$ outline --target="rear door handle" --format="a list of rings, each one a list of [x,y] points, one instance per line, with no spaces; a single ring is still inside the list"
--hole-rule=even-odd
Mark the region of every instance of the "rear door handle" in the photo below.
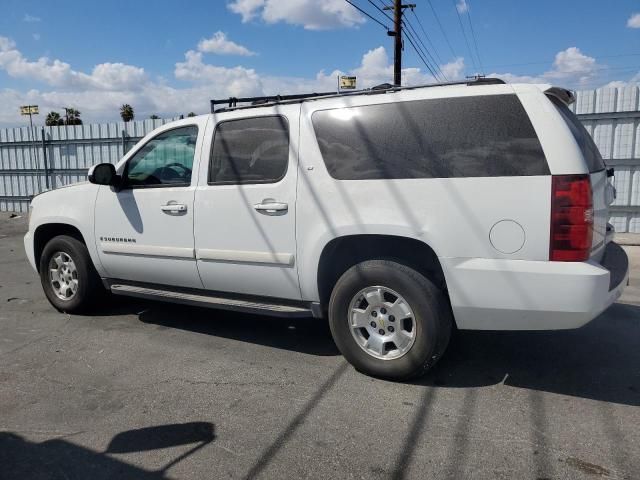
[[[254,205],[255,210],[260,211],[258,212],[273,213],[280,212],[288,210],[288,204],[286,203],[277,202],[270,200],[263,200],[263,202]]]
[[[161,206],[161,210],[166,213],[182,213],[187,211],[187,206],[183,204],[167,204]]]

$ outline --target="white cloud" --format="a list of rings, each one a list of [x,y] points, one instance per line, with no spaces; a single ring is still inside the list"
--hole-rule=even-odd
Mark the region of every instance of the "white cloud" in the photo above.
[[[640,13],[633,13],[630,17],[627,22],[627,27],[630,28],[640,28]]]
[[[118,63],[103,63],[95,66],[89,74],[73,70],[68,63],[58,60],[40,59],[34,62],[27,61],[11,39],[0,37],[0,67],[13,76],[25,78],[41,83],[45,87],[40,90],[19,91],[14,89],[0,89],[0,125],[19,125],[22,121],[18,113],[19,106],[25,104],[38,104],[43,115],[52,110],[59,111],[64,105],[79,109],[85,122],[94,122],[118,119],[119,106],[126,102],[134,106],[137,118],[146,118],[151,114],[171,116],[191,111],[207,113],[210,99],[254,95],[305,92],[328,92],[337,90],[337,76],[341,74],[353,74],[358,76],[358,88],[367,88],[378,84],[392,81],[393,66],[384,47],[375,48],[364,54],[359,65],[347,71],[333,70],[328,73],[322,70],[312,77],[289,77],[262,75],[252,69],[241,66],[231,68],[205,63],[202,52],[191,50],[185,53],[184,60],[175,63],[174,78],[187,85],[172,86],[162,79],[150,80],[142,68]],[[409,67],[402,70],[403,83],[407,85],[434,82],[433,77],[418,68]],[[460,58],[440,67],[451,76],[462,74],[465,62]]]
[[[96,65],[90,74],[73,70],[69,64],[58,59],[52,60],[42,57],[35,61],[28,61],[16,47],[16,43],[8,38],[0,36],[0,70],[6,71],[9,76],[17,78],[24,78],[36,80],[54,87],[84,89],[116,90],[124,88],[134,89],[146,81],[145,69],[121,63],[105,63]]]
[[[343,27],[354,27],[364,23],[365,19],[356,9],[343,0],[234,0],[227,6],[232,12],[240,14],[244,23],[258,17],[267,23],[271,24],[283,22],[295,25],[300,25],[309,30],[324,30]]]
[[[640,71],[637,73],[627,81],[620,81],[618,80],[609,82],[608,84],[604,85],[604,87],[615,87],[620,88],[627,87],[627,86],[640,84]]]
[[[151,114],[171,116],[192,111],[203,114],[209,110],[209,99],[268,94],[307,92],[327,92],[337,90],[337,75],[348,74],[357,75],[358,88],[368,88],[379,84],[392,82],[393,66],[387,50],[381,46],[365,52],[356,66],[350,69],[327,68],[307,77],[289,77],[265,75],[244,66],[227,67],[206,62],[204,52],[194,49],[186,52],[183,59],[175,63],[172,80],[150,79],[142,67],[120,63],[100,63],[87,72],[75,70],[65,61],[43,58],[33,61],[26,59],[11,39],[0,36],[0,69],[15,78],[26,78],[40,85],[39,89],[20,91],[16,89],[0,89],[0,125],[19,125],[23,121],[18,114],[18,106],[26,104],[38,104],[43,114],[39,120],[50,110],[60,111],[63,106],[71,106],[81,111],[85,122],[111,121],[119,118],[118,111],[121,104],[128,103],[134,106],[137,118],[146,118]],[[514,82],[556,83],[568,87],[579,86],[588,79],[590,85],[599,78],[604,66],[598,64],[595,59],[584,54],[578,48],[572,47],[558,53],[553,63],[547,71],[538,75],[522,76],[508,74],[492,74]],[[435,82],[434,76],[420,68],[408,66],[402,70],[403,85],[414,85]],[[458,57],[439,67],[450,80],[464,79],[465,63],[463,57]]]
[[[458,57],[453,61],[449,63],[440,66],[440,69],[445,76],[451,81],[458,80],[464,78],[464,72],[465,66],[463,57]]]
[[[34,33],[33,32],[32,37],[35,41],[39,41],[41,39],[41,35],[38,33]]]
[[[569,78],[573,77],[588,78],[592,76],[599,68],[596,62],[595,58],[585,55],[576,47],[570,47],[563,51],[557,53],[553,65],[553,69],[545,74],[548,78]]]
[[[247,48],[228,39],[225,33],[221,31],[216,31],[210,39],[203,39],[199,42],[197,47],[200,52],[213,53],[215,54],[226,55],[252,56],[256,54]]]
[[[466,0],[459,0],[456,4],[457,11],[461,14],[468,12],[469,8],[468,4],[467,4]]]
[[[243,24],[255,18],[258,14],[260,9],[264,6],[265,0],[235,0],[228,4],[228,8],[233,12],[241,15]]]
[[[585,55],[576,47],[571,47],[557,53],[551,69],[539,75],[522,75],[507,73],[492,73],[488,76],[501,78],[512,83],[553,83],[568,87],[580,86],[595,81],[600,73],[607,69],[602,65],[598,64],[595,58]]]
[[[29,14],[25,14],[23,18],[23,21],[29,23],[34,23],[41,22],[41,18],[36,16],[33,16]]]
[[[240,66],[229,68],[202,63],[202,53],[191,50],[185,53],[185,61],[176,63],[174,73],[175,77],[179,80],[202,84],[215,84],[224,86],[225,96],[257,95],[261,93],[261,85],[259,75],[252,69],[248,69]]]

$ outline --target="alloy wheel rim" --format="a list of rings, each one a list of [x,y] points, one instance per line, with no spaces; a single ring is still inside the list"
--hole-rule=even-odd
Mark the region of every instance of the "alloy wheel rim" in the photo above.
[[[414,314],[408,302],[399,294],[390,288],[382,286],[370,286],[359,291],[353,298],[349,306],[348,313],[349,329],[357,344],[368,354],[378,359],[389,360],[400,358],[409,352],[416,339],[416,324]]]
[[[75,297],[77,293],[79,284],[78,279],[78,273],[75,263],[69,254],[60,251],[53,254],[49,263],[49,276],[50,284],[55,294],[59,299],[67,301]]]

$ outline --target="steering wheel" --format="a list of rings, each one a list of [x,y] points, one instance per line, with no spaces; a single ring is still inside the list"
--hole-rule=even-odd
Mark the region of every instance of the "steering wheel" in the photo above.
[[[192,172],[193,171],[184,165],[176,162],[177,163],[172,163],[164,166],[163,168],[177,167],[183,169],[186,175],[187,174],[191,174]]]
[[[182,164],[174,162],[166,165],[160,168],[159,171],[160,174],[159,177],[167,180],[171,180],[179,178],[186,179],[192,174],[192,170]],[[180,175],[179,173],[172,169],[172,167],[176,167],[183,170],[183,175]]]

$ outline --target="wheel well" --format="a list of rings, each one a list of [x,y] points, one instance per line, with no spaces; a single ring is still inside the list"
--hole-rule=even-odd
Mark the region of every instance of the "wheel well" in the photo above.
[[[38,227],[34,234],[34,247],[35,263],[39,270],[39,268],[41,255],[47,243],[53,238],[60,235],[68,235],[87,245],[80,231],[76,227],[66,224],[54,223],[56,224],[45,224]]]
[[[436,254],[429,245],[421,241],[405,237],[382,235],[352,235],[335,239],[328,243],[323,250],[320,259],[318,269],[318,286],[321,304],[325,309],[328,305],[330,296],[335,284],[343,273],[354,265],[366,260],[376,258],[386,258],[395,260],[413,268],[433,281],[445,292],[447,291],[443,270]]]

